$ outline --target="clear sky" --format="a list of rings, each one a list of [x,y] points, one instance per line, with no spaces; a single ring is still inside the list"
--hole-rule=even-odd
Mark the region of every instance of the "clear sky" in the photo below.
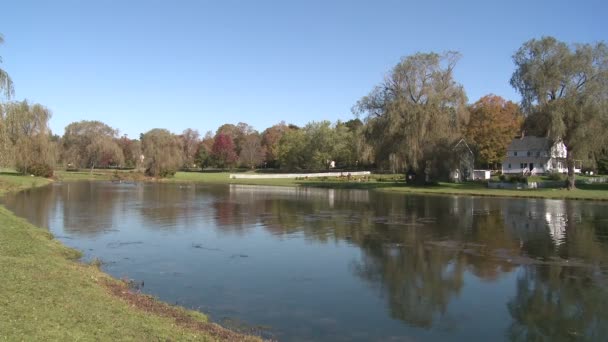
[[[464,55],[456,69],[456,79],[465,86],[470,103],[490,92],[518,102],[520,98],[508,84],[514,68],[511,56],[527,40],[549,34],[569,43],[608,41],[608,1],[488,1],[261,1],[153,1],[102,0],[92,1],[38,1],[21,0],[2,2],[0,28],[6,42],[0,48],[4,68],[14,80],[17,100],[26,99],[46,105],[53,111],[51,129],[61,136],[67,123],[80,120],[100,120],[133,137],[152,128],[161,127],[177,133],[192,127],[203,133],[226,123],[246,122],[261,130],[282,120],[301,125],[313,120],[347,120],[353,117],[350,110],[359,98],[367,94],[402,57],[417,52],[456,50]]]

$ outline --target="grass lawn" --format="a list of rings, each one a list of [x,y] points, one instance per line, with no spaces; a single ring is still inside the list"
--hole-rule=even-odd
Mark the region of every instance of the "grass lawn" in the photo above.
[[[112,278],[93,266],[75,262],[81,256],[78,251],[65,247],[53,238],[46,230],[38,228],[15,216],[5,208],[0,207],[0,314],[0,340],[47,341],[64,341],[68,340],[97,341],[131,340],[136,341],[158,341],[181,340],[214,341],[218,340],[239,341],[257,340],[257,338],[239,335],[207,322],[207,318],[203,314],[168,305],[132,291],[122,282]],[[0,175],[0,193],[46,184],[48,180],[12,174],[5,172]]]
[[[163,182],[179,182],[217,184],[235,184],[281,186],[301,186],[342,189],[365,189],[407,193],[490,196],[538,198],[567,199],[608,200],[608,184],[579,185],[577,190],[570,191],[563,189],[536,189],[524,190],[490,189],[483,183],[441,183],[435,186],[413,186],[405,184],[403,176],[398,174],[390,175],[372,175],[363,181],[356,177],[350,181],[345,178],[332,177],[309,179],[229,179],[230,172],[177,172],[174,177],[161,180]],[[115,170],[96,170],[91,174],[87,172],[70,172],[60,171],[56,172],[58,179],[67,181],[74,180],[108,180],[115,176]],[[130,171],[118,171],[122,175],[134,174]]]

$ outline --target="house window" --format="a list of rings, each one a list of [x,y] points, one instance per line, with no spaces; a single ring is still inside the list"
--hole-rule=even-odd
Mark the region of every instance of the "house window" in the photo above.
[[[514,151],[513,154],[515,156],[517,156],[517,151]]]
[[[511,169],[511,164],[508,164],[508,169]]]
[[[537,151],[536,153],[536,157],[540,157],[540,151]]]
[[[528,158],[529,156],[530,158],[531,153],[529,150],[527,153]]]

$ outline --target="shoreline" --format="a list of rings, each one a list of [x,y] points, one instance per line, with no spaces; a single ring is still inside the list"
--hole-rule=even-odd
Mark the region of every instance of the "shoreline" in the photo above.
[[[403,175],[373,175],[369,177],[354,177],[351,181],[345,177],[305,179],[295,178],[265,178],[261,179],[249,178],[230,178],[230,173],[226,172],[211,173],[195,172],[178,172],[173,178],[157,179],[149,178],[139,174],[132,179],[128,177],[137,174],[123,171],[118,173],[125,181],[171,183],[210,184],[230,184],[276,186],[307,187],[333,189],[356,189],[380,191],[395,193],[412,194],[493,197],[541,199],[608,201],[608,183],[598,184],[581,185],[575,190],[546,188],[540,189],[492,189],[481,183],[440,183],[439,185],[425,186],[407,185],[397,177]],[[58,179],[62,181],[93,180],[100,180],[113,181],[112,177],[117,174],[112,171],[101,170],[91,175],[87,172],[72,172],[58,171]]]
[[[84,263],[80,261],[82,253],[63,244],[45,229],[33,225],[17,216],[2,205],[0,209],[0,271],[3,275],[3,280],[0,284],[0,329],[4,338],[24,340],[96,340],[100,339],[121,340],[255,341],[263,341],[260,337],[247,335],[232,331],[208,320],[205,314],[178,306],[171,305],[130,287],[127,281],[117,279],[104,272],[94,263]],[[51,184],[52,180],[3,173],[0,177],[0,196]]]

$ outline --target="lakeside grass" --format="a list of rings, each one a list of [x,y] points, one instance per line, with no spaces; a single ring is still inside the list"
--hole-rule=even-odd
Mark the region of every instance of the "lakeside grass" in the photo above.
[[[546,188],[540,189],[488,189],[485,183],[470,182],[464,183],[442,183],[432,186],[419,186],[406,184],[402,175],[372,175],[361,182],[361,177],[355,177],[351,180],[344,178],[331,177],[304,179],[231,179],[228,172],[177,172],[175,176],[171,178],[160,180],[162,182],[178,182],[208,184],[232,184],[278,186],[297,186],[342,189],[361,189],[385,191],[400,193],[410,193],[448,195],[484,196],[499,197],[534,198],[587,200],[608,200],[608,184],[599,184],[579,185],[576,190]],[[116,171],[106,170],[95,170],[92,175],[88,172],[73,172],[57,171],[58,178],[66,181],[75,180],[111,180]],[[119,171],[119,173],[128,174],[132,171]]]
[[[93,265],[88,265],[77,262],[81,255],[78,251],[64,246],[52,237],[48,231],[34,226],[0,206],[0,272],[2,278],[0,288],[0,340],[47,341],[81,340],[86,341],[167,341],[171,340],[198,341],[255,341],[260,339],[234,333],[209,322],[204,314],[169,305],[132,291],[121,281],[112,278]],[[0,176],[0,194],[50,183],[50,180],[2,172]]]

